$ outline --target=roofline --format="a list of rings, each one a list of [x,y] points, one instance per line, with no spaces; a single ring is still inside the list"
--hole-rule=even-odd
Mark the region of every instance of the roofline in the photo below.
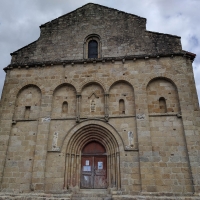
[[[139,15],[136,15],[122,11],[117,9],[113,8],[98,4],[92,3],[88,3],[72,11],[61,16],[50,21],[45,23],[46,24],[42,24],[41,23],[40,28],[43,27],[49,23],[54,22],[52,21],[58,20],[58,19],[73,13],[74,12],[75,12],[80,9],[90,4],[91,4],[103,7],[105,8],[114,10],[122,13],[130,15],[143,19],[148,20],[146,18],[138,16]]]
[[[28,45],[25,46],[9,54],[12,56],[13,55],[15,55],[19,52],[16,52],[22,50],[22,49],[27,47],[37,42],[39,40],[37,40],[33,42],[28,44]]]
[[[160,54],[149,55],[145,54],[141,55],[131,55],[127,56],[111,57],[107,57],[96,59],[86,59],[68,60],[59,60],[50,61],[38,62],[18,63],[9,64],[8,66],[3,69],[5,72],[14,68],[25,68],[27,69],[33,67],[41,67],[57,65],[62,65],[64,66],[68,64],[74,65],[75,64],[83,64],[92,63],[103,62],[101,63],[109,62],[122,61],[123,63],[127,60],[130,60],[135,61],[139,59],[152,59],[150,58],[156,59],[154,58],[158,59],[162,57],[170,57],[172,58],[176,56],[181,56],[191,60],[193,63],[193,61],[195,58],[196,54],[194,54],[190,52],[184,51],[180,51],[182,52],[176,53]]]
[[[146,32],[151,33],[152,33],[160,35],[165,35],[178,38],[180,39],[182,37],[175,35],[169,34],[157,32],[150,31],[146,30]]]

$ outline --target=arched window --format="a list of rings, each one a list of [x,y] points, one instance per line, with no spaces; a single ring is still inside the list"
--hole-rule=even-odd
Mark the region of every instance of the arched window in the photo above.
[[[159,100],[160,113],[166,113],[167,111],[166,101],[164,97],[160,97]]]
[[[120,99],[119,102],[119,114],[125,114],[125,104],[123,99]]]
[[[101,40],[100,36],[96,34],[93,34],[89,35],[85,38],[84,43],[84,59],[93,58],[101,58],[102,51],[102,47]]]
[[[98,44],[96,40],[90,40],[88,44],[88,58],[98,58]]]
[[[64,113],[68,113],[68,103],[65,101],[64,100],[62,107],[62,112]]]

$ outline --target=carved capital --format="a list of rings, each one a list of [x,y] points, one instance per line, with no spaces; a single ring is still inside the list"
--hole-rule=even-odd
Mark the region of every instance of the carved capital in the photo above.
[[[76,95],[77,98],[81,97],[81,93],[78,92]]]

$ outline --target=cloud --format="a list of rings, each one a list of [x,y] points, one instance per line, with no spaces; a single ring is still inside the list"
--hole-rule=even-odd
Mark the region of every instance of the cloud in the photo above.
[[[36,40],[39,36],[40,31],[39,26],[60,16],[72,11],[85,4],[91,2],[107,6],[143,17],[147,18],[147,30],[176,35],[181,36],[181,38],[183,49],[198,54],[193,64],[195,79],[199,97],[200,98],[200,42],[200,28],[199,24],[200,14],[199,10],[200,4],[200,0],[167,0],[169,1],[161,0],[105,0],[83,0],[79,1],[69,0],[17,0],[13,1],[1,0],[0,17],[0,57],[1,61],[0,68],[0,94],[2,89],[5,75],[5,73],[1,70],[10,63],[10,53]]]

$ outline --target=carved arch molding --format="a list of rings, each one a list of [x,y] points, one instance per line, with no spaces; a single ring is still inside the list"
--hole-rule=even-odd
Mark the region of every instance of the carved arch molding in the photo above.
[[[68,142],[66,148],[65,177],[64,188],[80,188],[81,174],[81,152],[85,145],[93,141],[99,142],[101,144],[105,147],[107,156],[107,188],[115,188],[120,189],[121,185],[120,176],[120,159],[119,146],[119,142],[113,134],[106,128],[98,124],[89,124],[91,125],[86,125],[77,130],[70,138]]]

